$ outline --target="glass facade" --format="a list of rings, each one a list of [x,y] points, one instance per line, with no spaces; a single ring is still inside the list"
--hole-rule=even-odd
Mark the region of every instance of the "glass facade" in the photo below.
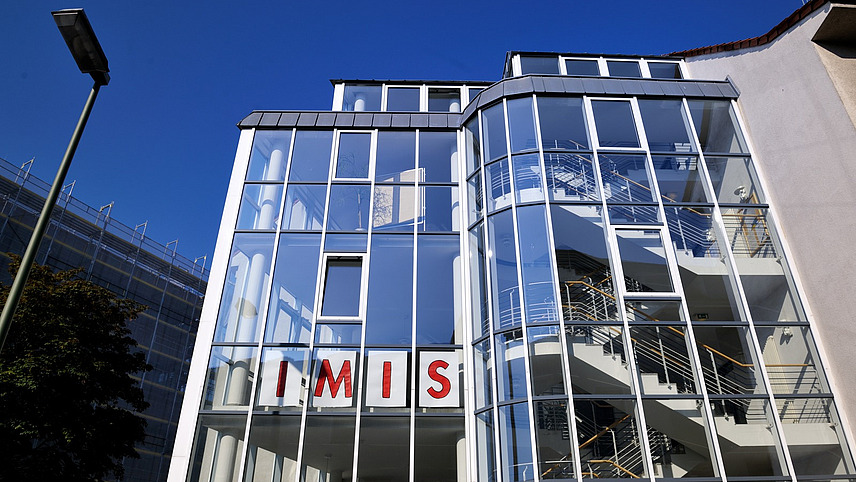
[[[465,108],[458,127],[246,129],[242,136],[254,146],[273,135],[293,139],[284,173],[230,187],[236,192],[268,193],[255,204],[282,202],[282,221],[240,223],[229,234],[235,287],[223,292],[215,335],[188,471],[175,480],[333,481],[360,480],[464,481],[611,480],[851,480],[856,474],[806,314],[740,123],[736,103],[730,99],[667,95],[544,92],[524,93],[500,84],[485,91],[500,91]],[[678,60],[614,59],[518,54],[511,66],[525,66],[525,74],[616,76],[629,83],[681,75]],[[418,111],[415,89],[376,83],[382,98],[376,109]],[[293,175],[310,169],[300,141],[324,138],[312,145],[314,178]]]

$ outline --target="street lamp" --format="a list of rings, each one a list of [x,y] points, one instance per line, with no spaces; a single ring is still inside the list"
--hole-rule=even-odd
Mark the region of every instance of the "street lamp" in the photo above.
[[[53,17],[81,72],[90,74],[94,82],[93,86],[74,131],[42,210],[37,221],[27,248],[22,258],[21,263],[0,316],[0,351],[4,344],[22,292],[50,219],[51,214],[59,195],[72,159],[96,98],[101,86],[110,83],[108,62],[83,9],[67,9],[52,12]]]

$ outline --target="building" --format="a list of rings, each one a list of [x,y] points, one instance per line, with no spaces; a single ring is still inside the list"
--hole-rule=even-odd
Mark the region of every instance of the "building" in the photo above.
[[[331,112],[254,111],[244,119],[222,221],[170,473],[170,481],[459,481],[597,480],[798,481],[856,480],[851,442],[849,374],[834,368],[856,340],[842,318],[853,260],[841,259],[833,269],[822,256],[846,251],[853,220],[846,151],[854,142],[852,6],[810,1],[765,37],[666,56],[640,56],[509,52],[499,83],[335,80]],[[837,154],[830,173],[805,160]],[[824,117],[799,109],[820,101]],[[798,93],[783,97],[775,88],[782,81]],[[824,191],[841,195],[834,200],[815,201]]]
[[[153,370],[138,377],[149,407],[142,415],[147,424],[145,441],[136,447],[141,458],[124,460],[126,482],[149,482],[166,480],[174,440],[208,273],[204,258],[192,261],[176,253],[176,241],[164,246],[145,236],[145,223],[132,228],[110,217],[111,203],[97,210],[72,196],[73,183],[66,186],[57,203],[35,262],[57,269],[82,268],[81,276],[124,297],[146,305],[147,309],[130,325],[132,336],[139,344]],[[5,284],[13,281],[7,271],[9,252],[23,255],[34,227],[51,185],[29,173],[32,161],[19,168],[0,158],[0,278]]]

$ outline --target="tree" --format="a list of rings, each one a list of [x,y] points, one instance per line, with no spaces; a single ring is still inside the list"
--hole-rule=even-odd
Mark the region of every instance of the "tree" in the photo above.
[[[112,476],[123,477],[122,457],[139,457],[134,448],[135,443],[144,439],[146,422],[137,414],[148,407],[139,384],[130,375],[150,370],[127,326],[145,307],[135,302],[119,298],[110,291],[79,278],[80,269],[55,273],[45,266],[33,266],[5,344],[0,355],[0,451],[3,461],[0,465],[0,480],[43,480],[90,481]],[[9,290],[9,286],[0,286],[0,302],[5,303]],[[13,259],[8,270],[14,275],[21,260]]]

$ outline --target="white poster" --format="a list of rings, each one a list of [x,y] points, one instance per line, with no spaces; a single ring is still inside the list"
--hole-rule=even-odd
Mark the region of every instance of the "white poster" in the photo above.
[[[266,352],[261,371],[261,385],[257,404],[263,406],[300,406],[303,373],[301,368],[306,365],[308,352],[284,351],[271,350]]]
[[[313,387],[313,407],[348,407],[352,406],[353,395],[355,391],[353,380],[356,363],[356,351],[330,351],[328,352],[319,352],[318,357],[315,361],[317,377]]]
[[[459,387],[458,357],[456,352],[447,351],[439,352],[424,352],[419,353],[419,384],[418,388],[419,394],[418,398],[420,407],[460,407]]]
[[[407,382],[409,378],[407,358],[407,352],[399,351],[370,351],[368,354],[366,383],[365,387],[366,393],[365,402],[367,406],[382,407],[405,407],[407,402]]]

